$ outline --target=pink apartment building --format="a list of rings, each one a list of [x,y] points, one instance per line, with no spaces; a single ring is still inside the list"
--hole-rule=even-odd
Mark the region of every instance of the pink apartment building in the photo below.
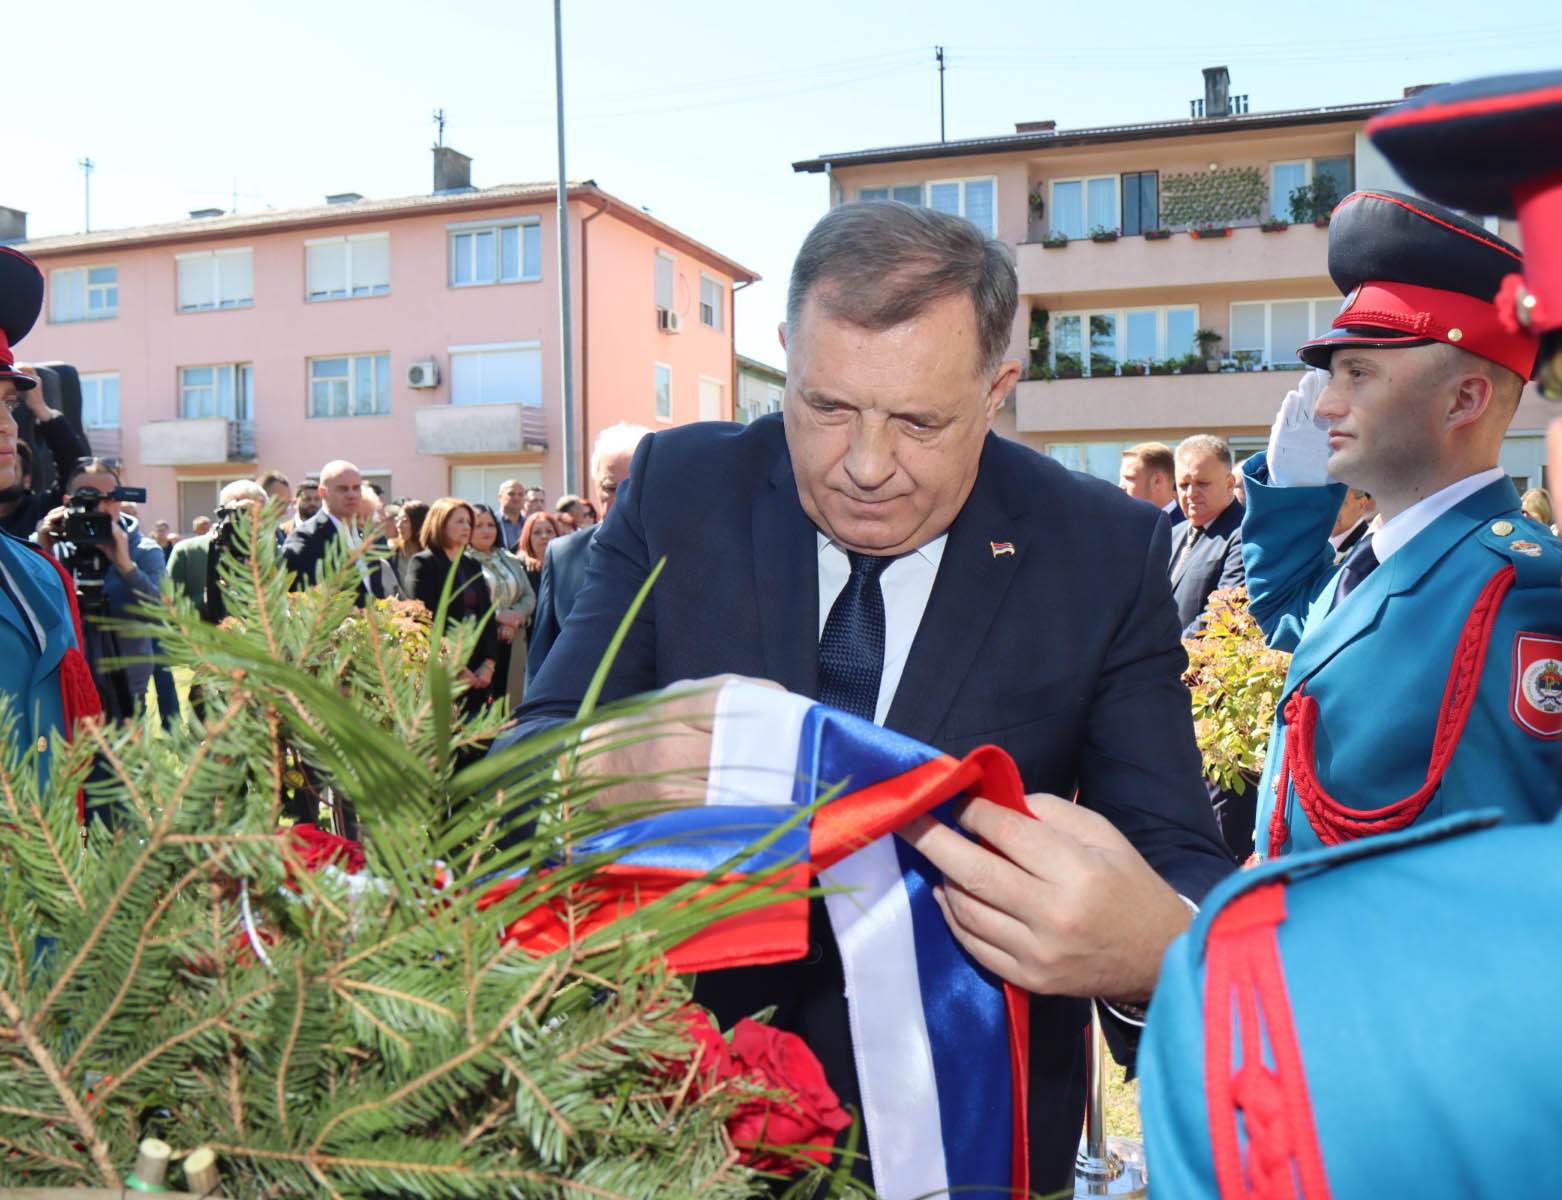
[[[1278,112],[1249,112],[1248,97],[1230,95],[1226,69],[1210,68],[1201,97],[1191,100],[1187,118],[1061,131],[1050,120],[1017,124],[1015,133],[975,139],[844,152],[793,164],[797,171],[827,173],[830,204],[887,198],[962,214],[1014,249],[1022,298],[1010,351],[1027,369],[1000,418],[1001,430],[1075,467],[1115,480],[1123,448],[1148,439],[1174,443],[1193,431],[1227,435],[1239,459],[1262,447],[1279,401],[1294,382],[1295,347],[1324,328],[1343,302],[1327,273],[1327,197],[1364,186],[1410,191],[1362,133],[1367,120],[1397,100]],[[1512,426],[1502,462],[1521,487],[1542,482],[1544,405],[1531,385]],[[1194,335],[1214,332],[1215,373],[1204,373],[1204,353]],[[1517,224],[1488,220],[1488,226],[1517,243]],[[1300,189],[1303,208],[1293,213],[1291,198]]]
[[[247,214],[198,213],[172,224],[39,239],[21,244],[47,275],[46,315],[20,349],[30,361],[69,361],[82,373],[84,425],[97,452],[122,460],[125,481],[148,488],[145,517],[177,520],[178,529],[211,508],[223,483],[279,468],[296,482],[331,458],[349,458],[390,495],[457,495],[493,503],[499,482],[513,476],[557,496],[563,489],[560,318],[554,185],[469,186],[469,159],[440,147],[433,194],[385,201],[340,194],[317,208]],[[737,388],[733,328],[733,290],[757,279],[755,273],[588,182],[569,187],[575,389],[575,487],[583,487],[590,444],[599,430],[620,420],[656,425],[733,417]]]

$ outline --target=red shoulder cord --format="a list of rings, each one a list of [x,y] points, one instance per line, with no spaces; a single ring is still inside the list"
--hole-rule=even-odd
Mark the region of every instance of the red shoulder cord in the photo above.
[[[1213,1163],[1220,1200],[1328,1200],[1330,1190],[1317,1133],[1279,951],[1277,931],[1286,914],[1284,884],[1277,881],[1262,886],[1232,902],[1214,918],[1206,948],[1205,1031],[1205,1080]],[[1240,1024],[1240,1068],[1233,1063],[1234,1024]],[[1274,1066],[1264,1061],[1266,1043]]]
[[[1386,806],[1368,811],[1349,808],[1328,794],[1317,777],[1315,743],[1319,717],[1317,700],[1305,692],[1305,683],[1290,697],[1284,712],[1287,734],[1269,828],[1268,857],[1276,857],[1289,836],[1285,809],[1290,788],[1294,785],[1297,800],[1323,845],[1332,846],[1368,835],[1404,830],[1419,817],[1436,792],[1458,746],[1477,697],[1492,630],[1502,601],[1515,581],[1515,569],[1510,563],[1490,579],[1475,602],[1458,639],[1436,724],[1432,753],[1425,781],[1416,792]]]
[[[33,543],[27,543],[53,567],[61,579],[70,612],[76,644],[66,650],[60,665],[61,702],[64,719],[64,735],[67,741],[72,740],[77,721],[102,714],[102,704],[89,666],[81,648],[85,643],[75,586],[70,575],[49,552]],[[80,823],[85,827],[86,815],[84,791],[77,792],[77,812]]]

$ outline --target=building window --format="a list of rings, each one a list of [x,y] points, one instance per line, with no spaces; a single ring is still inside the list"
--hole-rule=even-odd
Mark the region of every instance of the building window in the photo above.
[[[1117,230],[1119,221],[1118,176],[1111,176],[1056,180],[1051,185],[1051,215],[1048,228],[1052,234],[1074,239],[1083,238],[1096,228]]]
[[[1289,222],[1299,218],[1292,213],[1291,195],[1298,188],[1309,187],[1315,179],[1326,178],[1333,182],[1334,204],[1349,194],[1353,187],[1353,159],[1347,156],[1275,162],[1271,164],[1271,216],[1272,220]]]
[[[1159,228],[1158,185],[1158,171],[1124,173],[1121,177],[1121,201],[1122,207],[1121,232],[1125,235],[1139,235]]]
[[[243,363],[186,367],[180,368],[180,417],[186,419],[220,417],[232,420],[253,420],[253,364]]]
[[[1163,307],[1054,314],[1051,318],[1051,367],[1062,378],[1118,373],[1119,364],[1139,367],[1154,360],[1181,359],[1193,352],[1198,313],[1197,306]]]
[[[501,223],[481,223],[449,226],[450,283],[454,286],[470,286],[539,280],[541,276],[541,240],[540,223],[535,219]]]
[[[117,266],[98,266],[59,269],[50,272],[49,289],[51,300],[50,320],[60,323],[113,318],[117,315]]]
[[[700,321],[704,325],[719,332],[722,328],[722,319],[724,307],[724,290],[720,281],[702,274],[701,279],[700,306]]]
[[[654,365],[655,414],[658,420],[669,422],[672,420],[671,369],[668,365],[658,363]]]
[[[247,307],[253,303],[253,281],[252,250],[248,248],[176,255],[178,280],[177,310],[184,312]]]
[[[389,290],[389,233],[373,234],[310,240],[305,243],[307,267],[307,297],[311,301],[367,297],[387,294]]]
[[[784,391],[781,387],[771,385],[767,389],[766,413],[775,413],[782,411]]]
[[[542,407],[542,356],[540,343],[516,343],[450,348],[451,382],[451,404],[456,405],[520,404],[530,407]]]
[[[674,305],[674,284],[675,262],[671,256],[659,250],[655,256],[654,296],[656,309],[670,312]]]
[[[386,415],[390,412],[390,355],[383,354],[329,357],[309,360],[309,417],[316,418]]]
[[[966,217],[987,236],[996,236],[996,177],[979,177],[967,179],[944,180],[922,183],[858,189],[859,201],[890,200]]]
[[[81,420],[84,429],[118,429],[120,424],[119,379],[117,372],[83,374],[79,377],[82,397]]]
[[[1135,443],[1125,442],[1093,442],[1089,443],[1054,443],[1045,445],[1045,452],[1069,469],[1083,472],[1116,484],[1119,480],[1123,452]]]
[[[924,184],[919,183],[907,185],[897,185],[892,187],[860,188],[857,197],[862,201],[878,200],[882,201],[891,200],[917,207],[924,206]]]
[[[450,467],[450,494],[472,503],[483,503],[498,508],[498,489],[508,480],[516,479],[525,487],[543,487],[543,469],[541,465],[533,463],[500,465],[459,465]]]
[[[1229,334],[1227,341],[1230,355],[1245,365],[1297,366],[1299,362],[1296,351],[1304,343],[1328,330],[1341,307],[1338,298],[1231,303]]]

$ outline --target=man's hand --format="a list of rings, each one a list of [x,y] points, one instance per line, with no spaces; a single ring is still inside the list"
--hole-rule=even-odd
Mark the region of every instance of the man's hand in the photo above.
[[[67,509],[62,506],[51,510],[39,523],[36,532],[38,544],[44,549],[52,551],[54,544],[64,538],[65,523],[68,515]]]
[[[57,417],[59,413],[49,407],[46,400],[42,381],[36,369],[30,365],[21,363],[15,365],[15,370],[28,376],[34,380],[34,386],[22,393],[26,405],[38,424],[45,423]]]
[[[135,572],[137,566],[131,555],[127,533],[116,517],[110,524],[111,540],[106,549],[112,562],[121,575],[127,576]]]
[[[682,681],[662,690],[654,707],[636,715],[609,720],[589,728],[584,736],[578,762],[578,775],[607,784],[587,800],[588,806],[596,808],[627,804],[660,804],[670,808],[692,807],[704,804],[717,696],[724,684],[740,681],[777,689],[775,682],[723,674],[705,679]]]
[[[1316,417],[1317,399],[1329,382],[1328,372],[1314,369],[1305,371],[1297,387],[1288,392],[1280,407],[1272,427],[1266,457],[1270,478],[1281,487],[1321,487],[1331,482],[1327,467],[1331,454],[1326,427],[1319,424]]]
[[[1166,947],[1190,925],[1190,910],[1111,823],[1098,814],[1049,794],[1026,797],[1035,820],[980,798],[968,802],[958,822],[987,843],[979,846],[934,819],[923,816],[900,834],[944,873],[945,881],[934,893],[954,936],[979,963],[1032,993],[1092,997],[1142,1003],[1153,991]]]

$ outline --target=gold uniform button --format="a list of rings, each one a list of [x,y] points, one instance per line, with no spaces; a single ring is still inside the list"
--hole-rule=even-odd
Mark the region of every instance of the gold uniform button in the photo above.
[[[48,739],[44,736],[39,736],[37,743],[37,752],[41,754],[47,752],[48,748]]]
[[[1491,525],[1491,531],[1495,536],[1504,537],[1514,533],[1514,525],[1510,522],[1506,520],[1499,520]]]
[[[1448,330],[1448,340],[1453,343],[1457,343],[1462,340],[1463,334],[1461,329],[1455,327]]]

